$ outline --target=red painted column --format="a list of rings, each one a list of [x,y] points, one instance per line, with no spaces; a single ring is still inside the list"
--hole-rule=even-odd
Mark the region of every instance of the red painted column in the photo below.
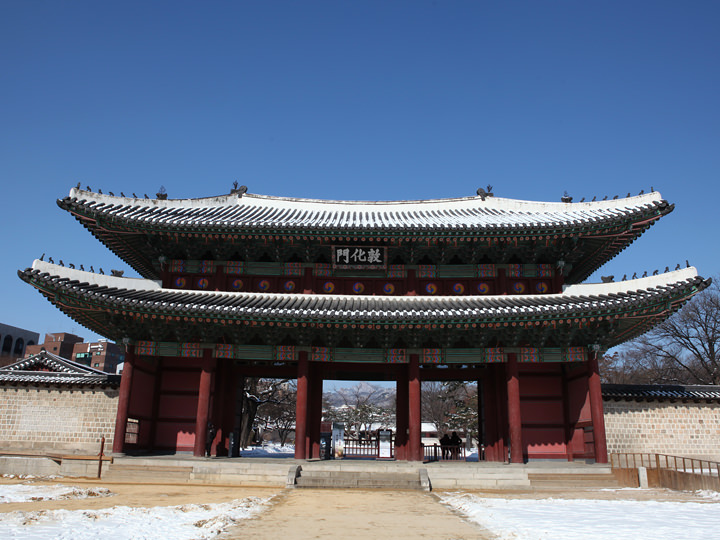
[[[565,437],[566,455],[568,461],[574,461],[572,443],[572,438],[573,432],[572,425],[572,421],[570,417],[570,405],[569,398],[570,392],[567,373],[567,365],[562,365],[561,368],[562,390],[562,395],[563,417]]]
[[[149,447],[151,451],[154,450],[156,442],[157,427],[159,414],[160,396],[162,383],[163,361],[163,357],[157,357],[153,372],[153,385],[152,406],[150,432],[148,439],[149,439]]]
[[[318,366],[311,366],[311,379],[310,383],[311,391],[311,400],[309,424],[310,428],[310,437],[308,455],[312,458],[317,460],[320,456],[320,444],[321,430],[322,408],[322,376]]]
[[[590,351],[590,358],[588,364],[588,376],[589,398],[591,410],[591,416],[593,427],[595,459],[596,463],[608,463],[607,447],[601,386],[597,355],[597,351]]]
[[[134,345],[128,345],[126,351],[122,376],[119,391],[118,405],[112,450],[114,454],[122,454],[124,450],[124,444],[126,433],[129,411],[130,397],[132,385],[133,371],[134,364],[136,359]]]
[[[203,362],[199,385],[198,400],[196,416],[195,433],[195,439],[193,451],[193,455],[197,457],[204,457],[206,448],[209,414],[209,410],[212,378],[214,368],[215,360],[212,356],[213,351],[210,349],[203,350]]]
[[[496,408],[496,432],[497,436],[496,443],[496,457],[499,462],[507,462],[508,458],[508,426],[507,403],[507,389],[505,369],[502,364],[495,365],[495,386]]]
[[[296,418],[295,441],[295,459],[307,459],[306,444],[307,423],[308,401],[308,382],[309,368],[308,355],[307,351],[300,351],[298,359],[297,389],[296,400]]]
[[[397,371],[396,372],[396,423],[395,446],[395,460],[407,460],[408,421],[409,403],[408,391],[409,387],[408,372],[407,365],[403,364],[396,364]]]
[[[216,386],[220,387],[221,396],[217,398],[218,422],[217,428],[220,436],[215,449],[215,455],[220,456],[230,456],[232,450],[230,447],[230,435],[234,427],[239,375],[237,367],[230,361],[226,359],[223,369],[223,373],[222,377]]]
[[[508,408],[508,420],[510,440],[510,459],[511,463],[523,463],[522,424],[520,402],[519,379],[517,359],[515,353],[509,353],[506,370]]]
[[[483,382],[484,396],[484,406],[483,406],[485,430],[485,438],[483,442],[485,446],[485,461],[501,461],[498,456],[499,454],[498,450],[497,415],[497,401],[495,383],[496,378],[493,371],[491,375],[484,378]]]
[[[408,401],[409,405],[408,416],[408,444],[407,461],[422,461],[424,456],[421,441],[421,389],[419,363],[419,355],[411,353],[408,366]]]

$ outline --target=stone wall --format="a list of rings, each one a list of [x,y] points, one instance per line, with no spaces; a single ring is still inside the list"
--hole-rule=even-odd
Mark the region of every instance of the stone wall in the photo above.
[[[82,454],[95,455],[99,452],[101,436],[106,436],[105,450],[111,453],[119,390],[110,388],[85,388],[75,389],[29,386],[8,386],[0,388],[0,450],[19,452],[23,451],[42,453]]]
[[[608,453],[658,453],[691,457],[720,461],[720,402],[708,403],[656,401],[622,401],[606,400],[604,406]]]

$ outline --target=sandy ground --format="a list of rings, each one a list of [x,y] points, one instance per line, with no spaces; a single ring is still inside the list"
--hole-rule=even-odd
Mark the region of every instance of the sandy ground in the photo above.
[[[296,489],[285,491],[275,499],[272,507],[255,518],[240,523],[220,538],[227,539],[268,539],[301,540],[323,538],[348,538],[352,539],[383,538],[431,538],[437,540],[488,540],[494,537],[490,533],[465,520],[440,503],[433,494],[413,491],[318,490]]]
[[[59,509],[73,510],[82,509],[99,509],[117,506],[145,507],[160,506],[171,506],[194,503],[202,504],[227,502],[248,497],[270,497],[282,491],[278,488],[252,488],[212,486],[149,484],[126,484],[71,478],[61,478],[51,481],[33,481],[33,485],[55,485],[60,484],[68,486],[91,487],[106,487],[115,495],[108,497],[44,501],[0,504],[0,512],[39,510],[46,509],[50,510]],[[0,484],[11,484],[28,481],[26,480],[0,478]]]
[[[273,497],[271,506],[258,516],[240,523],[221,536],[223,540],[247,539],[260,540],[267,539],[298,540],[339,537],[354,539],[373,537],[404,538],[432,538],[436,540],[462,540],[466,539],[491,540],[494,535],[467,521],[439,502],[437,494],[414,491],[319,490],[152,484],[126,484],[68,478],[32,482],[37,485],[63,484],[69,486],[108,488],[115,496],[84,499],[44,501],[0,504],[0,512],[22,511],[48,509],[98,509],[116,506],[148,507],[155,506],[171,506],[192,503],[219,503],[247,497]],[[482,497],[525,498],[541,499],[546,498],[628,499],[709,502],[689,493],[661,489],[639,490],[587,490],[577,489],[572,491],[552,490],[545,491],[481,492]],[[28,480],[0,478],[2,484],[24,482]]]

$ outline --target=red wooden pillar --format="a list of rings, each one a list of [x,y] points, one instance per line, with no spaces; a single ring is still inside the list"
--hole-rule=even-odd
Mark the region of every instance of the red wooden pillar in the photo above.
[[[193,455],[197,457],[203,457],[205,454],[207,439],[212,377],[215,365],[215,360],[212,356],[213,351],[210,349],[204,349],[203,354],[203,360],[199,386],[195,430],[195,439],[193,451]]]
[[[318,365],[312,366],[310,371],[311,377],[310,385],[311,391],[309,427],[311,427],[310,432],[308,454],[311,458],[316,459],[320,457],[320,443],[321,431],[322,409],[322,375]]]
[[[482,461],[485,459],[481,449],[485,444],[484,426],[485,408],[485,391],[483,387],[484,382],[484,378],[479,378],[476,380],[477,390],[477,398],[478,422],[476,427],[478,435],[477,439],[478,457],[478,461]]]
[[[573,461],[574,459],[572,443],[573,427],[570,410],[570,390],[568,382],[567,365],[563,364],[561,367],[563,415],[565,437],[566,455],[568,461]]]
[[[230,435],[234,427],[239,377],[237,366],[233,365],[232,360],[225,360],[222,367],[222,377],[217,377],[216,385],[220,394],[216,394],[215,405],[217,419],[216,424],[217,429],[216,446],[214,449],[214,455],[221,456],[229,456],[233,453],[230,447]],[[218,364],[218,371],[221,366]]]
[[[503,461],[499,459],[498,445],[499,439],[497,429],[497,400],[495,384],[496,377],[493,371],[490,376],[485,377],[483,381],[483,388],[484,406],[483,406],[485,430],[483,443],[485,446],[485,461]]]
[[[593,430],[595,458],[596,463],[608,463],[607,449],[602,396],[601,386],[597,355],[597,351],[590,351],[590,358],[588,364],[588,377],[589,397]]]
[[[495,366],[495,386],[496,408],[496,431],[497,435],[496,450],[496,457],[499,462],[506,462],[508,459],[508,426],[507,403],[507,391],[506,376],[503,364],[499,364]]]
[[[523,463],[522,424],[520,402],[519,380],[518,367],[516,353],[508,353],[508,359],[506,369],[508,406],[508,421],[510,440],[510,459],[511,463]]]
[[[295,441],[295,459],[307,459],[306,444],[308,401],[308,382],[309,368],[308,355],[307,351],[300,351],[298,359],[297,389],[296,400],[296,418]]]
[[[129,345],[126,350],[122,376],[119,391],[118,405],[112,450],[114,454],[122,454],[124,450],[124,444],[126,433],[132,384],[134,363],[136,359],[134,345]]]
[[[396,364],[396,424],[395,447],[395,460],[407,460],[408,421],[409,403],[408,391],[409,387],[408,372],[407,365],[401,364]]]
[[[408,402],[409,406],[408,415],[408,451],[406,456],[408,461],[422,461],[424,456],[421,441],[421,388],[419,364],[419,355],[411,353],[408,366]]]
[[[153,373],[154,373],[152,402],[150,432],[148,439],[150,451],[155,449],[156,439],[160,402],[161,390],[162,387],[163,357],[157,357]]]

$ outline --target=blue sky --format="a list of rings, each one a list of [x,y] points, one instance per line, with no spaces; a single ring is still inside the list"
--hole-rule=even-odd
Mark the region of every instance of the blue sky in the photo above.
[[[98,190],[152,195],[163,185],[171,198],[212,196],[229,192],[235,180],[254,193],[316,198],[382,200],[468,196],[490,183],[500,197],[557,201],[566,190],[575,200],[659,190],[677,209],[597,274],[631,275],[690,261],[705,277],[718,274],[720,262],[715,235],[720,163],[720,2],[463,2],[459,1],[295,2],[47,2],[6,0],[0,4],[0,176],[3,193],[0,232],[2,236],[0,322],[41,332],[70,331],[89,339],[98,337],[66,317],[15,275],[43,253],[79,265],[130,270],[54,203],[79,182]]]

